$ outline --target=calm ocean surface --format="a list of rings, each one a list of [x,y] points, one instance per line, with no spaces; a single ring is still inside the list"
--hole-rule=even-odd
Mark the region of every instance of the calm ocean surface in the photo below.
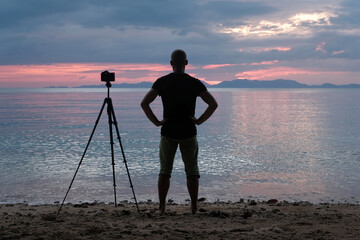
[[[321,202],[360,202],[360,89],[210,89],[219,104],[219,108],[208,122],[198,127],[200,177],[200,188],[199,197],[205,197],[209,201],[237,201],[241,198],[265,200],[275,197],[279,200]],[[105,89],[0,89],[0,203],[13,203],[26,202],[32,204],[62,202],[85,148],[106,94]],[[140,108],[140,101],[148,89],[111,89],[111,95],[130,172],[138,201],[157,200],[157,189],[159,129],[149,122]],[[105,109],[90,146],[67,198],[67,202],[78,202],[93,201],[110,202],[114,201],[108,123]],[[169,197],[177,202],[183,202],[189,198],[186,188],[186,180],[179,152],[175,161]],[[118,142],[114,142],[118,201],[125,200],[132,201],[132,195]],[[162,112],[161,102],[158,98],[152,105],[159,118]],[[204,109],[205,105],[198,99],[197,117]]]

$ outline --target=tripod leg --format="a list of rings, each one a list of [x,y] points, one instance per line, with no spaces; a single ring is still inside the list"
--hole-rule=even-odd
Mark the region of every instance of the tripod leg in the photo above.
[[[111,99],[109,97],[109,102],[108,104],[110,107],[112,114],[113,119],[113,123],[115,126],[117,137],[117,138],[119,141],[121,151],[124,162],[129,180],[130,186],[132,190],[133,196],[137,209],[138,213],[140,213],[140,212],[137,201],[134,189],[130,175],[130,174],[127,163],[124,151],[122,144],[120,135],[118,127],[114,110]]]
[[[112,161],[113,179],[114,194],[115,202],[115,207],[117,207],[116,190],[115,170],[114,153],[114,149],[113,144],[114,146],[113,137],[113,133],[112,126],[113,122],[112,117],[113,112],[112,111],[112,106],[111,99],[109,98],[107,98],[108,107],[107,108],[108,119],[110,136],[111,154]]]
[[[58,211],[59,214],[60,212],[68,194],[71,188],[76,176],[82,162],[86,153],[93,136],[93,135],[95,131],[101,116],[106,103],[107,102],[106,99],[105,99],[102,106],[98,116],[91,134],[87,144],[80,161],[73,177],[69,187],[64,198],[60,207]]]

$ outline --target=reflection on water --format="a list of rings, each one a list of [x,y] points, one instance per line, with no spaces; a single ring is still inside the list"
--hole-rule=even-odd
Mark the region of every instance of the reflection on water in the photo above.
[[[309,170],[303,171],[308,168],[311,169],[317,168],[317,162],[312,159],[307,159],[306,165],[304,165],[304,158],[307,152],[312,152],[321,151],[321,142],[317,138],[323,134],[322,120],[324,119],[324,105],[315,99],[304,99],[303,93],[296,93],[285,91],[265,91],[261,92],[251,92],[247,94],[238,95],[233,97],[231,127],[231,133],[234,140],[234,144],[242,146],[241,148],[233,148],[232,156],[242,156],[244,164],[248,166],[248,171],[242,175],[238,174],[240,169],[245,165],[242,164],[233,172],[234,178],[241,182],[240,189],[245,189],[247,185],[251,194],[255,194],[258,190],[253,189],[253,183],[260,183],[261,192],[266,195],[288,193],[293,184],[298,188],[304,188],[308,183],[306,179],[315,179],[318,177]],[[317,188],[319,189],[321,181],[317,181]],[[305,166],[297,167],[299,163]]]
[[[360,161],[360,131],[358,127],[360,112],[359,90],[352,89],[322,90],[234,90],[220,89],[212,91],[220,105],[213,118],[197,129],[200,148],[200,197],[205,197],[209,200],[236,200],[252,197],[261,199],[276,198],[283,200],[334,201],[357,202],[360,197],[358,172]],[[0,180],[2,184],[0,191],[0,202],[31,202],[35,203],[61,201],[68,187],[85,147],[106,94],[101,91],[74,92],[70,89],[60,92],[52,89],[47,91],[0,93]],[[156,186],[158,167],[159,130],[148,121],[138,105],[146,90],[116,90],[111,93],[126,155],[138,200],[157,199]],[[98,200],[109,202],[113,201],[111,160],[107,117],[105,109],[68,199],[73,202]],[[176,159],[169,197],[181,202],[188,198],[182,161],[179,153]],[[131,191],[117,141],[115,143],[118,198],[131,200]],[[156,115],[161,116],[161,103],[159,99],[153,103]],[[199,100],[197,116],[204,110],[205,105]]]

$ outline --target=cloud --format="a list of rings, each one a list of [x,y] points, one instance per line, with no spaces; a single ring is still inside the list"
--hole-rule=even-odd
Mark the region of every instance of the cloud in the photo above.
[[[53,23],[58,24],[66,20],[69,15],[75,15],[78,10],[85,7],[86,2],[82,1],[57,1],[35,0],[24,1],[18,0],[2,0],[0,3],[0,25],[1,29],[10,29],[13,31],[30,31],[37,28],[42,25],[46,23]]]
[[[332,55],[336,55],[341,54],[345,52],[344,50],[339,50],[341,51],[334,51],[333,50]]]
[[[332,25],[330,18],[334,18],[339,16],[338,15],[331,12],[319,12],[315,13],[299,13],[294,15],[293,17],[289,18],[289,21],[296,26],[304,25],[308,25],[309,24],[315,26],[327,26]]]
[[[231,66],[235,66],[238,64],[209,64],[211,65],[206,65],[201,68],[206,69],[215,69],[223,67]]]
[[[328,11],[326,12],[300,13],[296,14],[283,21],[276,21],[263,19],[258,22],[249,22],[236,27],[226,27],[225,25],[221,25],[218,31],[222,33],[231,34],[235,37],[269,37],[284,36],[293,35],[302,36],[309,35],[313,33],[317,27],[329,26],[333,25],[330,19],[339,16],[332,12]]]
[[[277,51],[284,52],[289,51],[293,48],[289,47],[274,47],[270,48],[265,48],[264,51],[266,52],[273,51]]]
[[[319,84],[328,83],[341,84],[354,83],[358,77],[356,76],[360,72],[357,70],[356,72],[336,70],[331,71],[319,69],[311,68],[282,67],[273,67],[275,68],[259,69],[248,71],[240,72],[236,75],[238,79],[261,80],[286,79],[296,80],[303,83],[312,84]]]
[[[317,45],[316,50],[317,51],[324,53],[324,54],[328,52],[325,50],[325,48],[326,42],[321,42],[321,43]]]
[[[5,27],[16,26],[30,26],[35,23],[42,25],[49,23],[56,25],[73,24],[82,26],[86,28],[92,28],[113,27],[117,28],[125,26],[148,27],[163,27],[175,29],[182,31],[190,31],[194,26],[197,27],[208,22],[216,22],[220,21],[229,22],[243,18],[247,16],[251,16],[273,12],[275,9],[266,4],[257,2],[235,1],[204,1],[184,0],[180,2],[173,0],[161,0],[157,1],[139,0],[135,1],[119,0],[96,1],[94,0],[66,0],[62,1],[32,0],[23,1],[19,0],[2,0],[0,4],[0,22]]]
[[[302,74],[311,74],[314,72],[312,71],[297,68],[287,67],[276,67],[274,68],[264,69],[260,69],[248,71],[241,72],[237,74],[236,75],[237,78],[253,80],[258,80],[256,79],[263,80],[268,80],[281,78],[288,77],[291,75]]]
[[[145,0],[134,1],[120,0],[99,1],[95,0],[68,0],[58,1],[36,0],[1,0],[0,5],[0,65],[8,66],[20,75],[36,81],[36,76],[44,79],[51,75],[31,75],[25,66],[32,66],[32,71],[39,71],[38,67],[46,71],[46,66],[51,66],[47,70],[54,71],[54,85],[61,75],[61,64],[68,68],[72,65],[79,69],[73,74],[70,69],[65,70],[62,83],[75,76],[77,81],[88,82],[98,78],[98,72],[111,65],[116,66],[120,80],[132,82],[146,79],[150,80],[167,71],[161,71],[169,67],[170,53],[175,49],[182,48],[188,53],[190,64],[187,69],[192,73],[207,81],[233,80],[240,73],[254,73],[261,68],[290,68],[304,70],[321,65],[324,73],[335,67],[340,72],[344,72],[348,68],[353,70],[346,77],[360,81],[352,76],[357,73],[360,52],[359,43],[360,29],[359,25],[360,1],[355,0],[315,1],[299,1],[281,0],[277,1],[253,0],[186,0],[182,1],[168,0],[151,1]],[[6,69],[1,68],[0,76],[4,77],[9,73]],[[17,66],[27,74],[23,75],[10,66]],[[336,60],[337,64],[330,67],[327,64],[329,60]],[[320,74],[311,76],[320,80]],[[291,76],[297,78],[300,74]],[[89,75],[92,70],[94,75]],[[83,69],[83,73],[77,72]]]
[[[154,64],[130,64],[108,63],[56,63],[58,64],[38,65],[0,65],[0,85],[5,85],[8,87],[14,87],[19,84],[23,87],[42,87],[52,85],[65,85],[69,86],[90,85],[98,84],[100,77],[100,73],[105,70],[114,71],[117,81],[125,81],[131,83],[145,81],[153,81],[165,73],[170,72],[171,68],[170,65]]]
[[[243,52],[253,52],[257,53],[266,52],[276,51],[283,52],[291,51],[292,48],[290,47],[283,47],[279,46],[277,47],[254,47],[246,49],[241,49],[238,51]]]
[[[222,52],[227,51],[229,38],[213,32],[212,27],[219,23],[235,24],[247,17],[274,12],[274,8],[264,3],[255,2],[219,1],[201,1],[185,0],[180,3],[174,0],[164,1],[153,1],[141,0],[137,1],[113,0],[104,1],[66,0],[62,1],[28,0],[24,2],[19,0],[5,0],[0,2],[0,25],[2,32],[0,36],[0,64],[36,64],[66,62],[159,62],[167,61],[169,52],[180,47],[195,53],[200,56],[206,47],[214,49],[214,54],[205,58],[212,64],[217,51]]]
[[[257,63],[253,62],[255,63],[253,63],[248,64],[254,66],[263,65],[272,65],[279,62],[278,60],[275,60],[271,61],[265,61]]]
[[[341,25],[343,29],[344,28],[348,28],[349,29],[354,28],[358,28],[358,27],[360,23],[360,18],[358,17],[360,13],[360,1],[356,0],[343,0],[339,8],[341,12],[340,16],[336,19],[335,18],[335,23]]]

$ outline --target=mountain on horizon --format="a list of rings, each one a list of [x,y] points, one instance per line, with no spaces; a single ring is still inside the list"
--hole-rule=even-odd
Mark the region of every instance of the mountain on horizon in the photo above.
[[[293,80],[286,80],[282,79],[262,81],[258,80],[237,79],[236,80],[230,81],[224,81],[218,84],[211,86],[215,86],[218,88],[308,88],[309,86],[305,84],[299,83]]]
[[[112,87],[115,88],[151,88],[153,84],[152,82],[142,82],[138,83],[128,83],[112,84]],[[77,87],[75,88],[99,88],[106,87],[105,84],[101,84],[99,85],[85,85]]]
[[[271,80],[256,80],[240,79],[236,79],[231,81],[224,81],[214,85],[211,85],[203,81],[206,87],[211,88],[360,88],[360,84],[354,84],[338,85],[327,83],[320,85],[309,85],[305,84],[292,80],[281,79]],[[152,82],[141,82],[139,83],[128,83],[112,84],[112,88],[151,88],[153,84]],[[99,85],[84,85],[75,88],[105,88],[104,84]],[[47,87],[50,88],[57,88],[55,87]]]
[[[224,81],[220,83],[215,85],[211,85],[211,87],[222,88],[360,88],[360,84],[354,84],[338,85],[327,83],[320,85],[311,85],[303,84],[293,80],[278,79],[276,80],[257,80],[239,79],[235,79],[237,80],[229,81]]]

